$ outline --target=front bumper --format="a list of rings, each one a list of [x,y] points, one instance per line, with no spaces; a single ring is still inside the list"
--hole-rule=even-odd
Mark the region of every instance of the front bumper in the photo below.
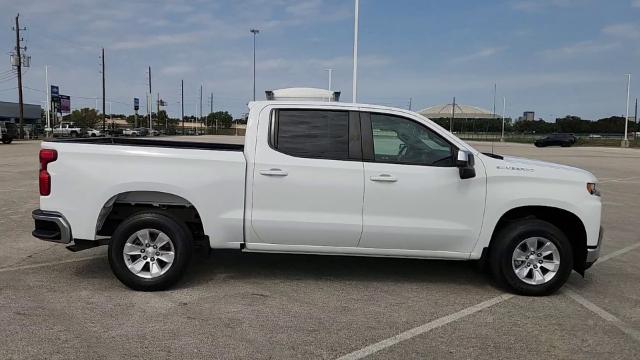
[[[71,228],[68,222],[61,213],[54,212],[37,209],[32,212],[32,217],[35,223],[35,227],[32,233],[33,236],[41,240],[67,244],[71,242],[72,238]]]
[[[602,242],[604,230],[601,226],[599,233],[598,241],[596,246],[587,247],[587,251],[585,265],[585,269],[589,268],[596,262],[600,255],[600,253]]]

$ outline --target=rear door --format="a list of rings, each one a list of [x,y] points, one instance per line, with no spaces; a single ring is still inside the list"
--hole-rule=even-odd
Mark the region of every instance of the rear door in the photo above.
[[[363,125],[363,156],[365,160],[365,191],[363,217],[363,236],[359,246],[365,248],[375,248],[409,250],[422,250],[440,252],[444,258],[447,253],[467,253],[471,251],[480,232],[483,218],[486,189],[485,172],[480,162],[476,162],[476,178],[462,180],[454,161],[457,149],[444,138],[422,123],[410,118],[380,113],[372,113],[361,116]]]
[[[268,145],[261,145],[265,139],[258,138],[258,149],[255,153],[252,194],[251,228],[256,236],[248,236],[247,248],[251,249],[251,241],[266,244],[348,247],[356,247],[362,232],[362,206],[364,189],[360,139],[360,125],[357,113],[348,111],[316,109],[273,109],[270,114]]]

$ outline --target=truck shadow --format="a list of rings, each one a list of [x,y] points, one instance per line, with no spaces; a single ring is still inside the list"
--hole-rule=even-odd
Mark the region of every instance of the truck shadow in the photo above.
[[[481,287],[496,286],[487,272],[481,269],[476,261],[456,261],[345,256],[287,254],[243,253],[236,251],[217,251],[210,254],[197,254],[192,261],[192,265],[178,288],[196,287],[218,279],[231,280],[265,280],[317,281],[330,280],[336,281],[413,283],[456,284]]]

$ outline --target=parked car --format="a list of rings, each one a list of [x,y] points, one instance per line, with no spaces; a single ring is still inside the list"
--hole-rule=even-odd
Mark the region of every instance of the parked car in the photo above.
[[[119,128],[115,128],[117,129],[107,129],[105,130],[106,136],[123,136],[123,129]]]
[[[602,135],[598,134],[591,134],[587,137],[590,139],[601,139],[602,137]]]
[[[14,139],[18,137],[18,129],[16,125],[14,123],[10,122],[2,121],[4,122],[0,122],[0,140],[1,140],[3,144],[10,144]]]
[[[35,237],[71,245],[76,251],[108,243],[108,261],[117,279],[133,289],[156,290],[172,286],[186,270],[196,243],[213,248],[252,252],[349,255],[436,259],[481,260],[489,265],[495,278],[518,294],[547,295],[564,285],[573,269],[582,275],[598,258],[601,246],[601,201],[594,175],[584,170],[546,162],[482,153],[416,112],[366,104],[264,101],[251,103],[244,145],[222,143],[114,138],[107,144],[97,139],[73,139],[42,142],[40,154],[40,209],[33,211]]]
[[[536,140],[534,144],[537,147],[556,146],[569,147],[575,144],[577,140],[574,134],[557,133],[559,134],[552,134],[548,136],[541,139]]]
[[[145,136],[149,135],[149,132],[147,128],[134,128],[136,129],[132,129],[137,132],[138,136]]]
[[[83,133],[81,128],[76,126],[73,122],[63,122],[53,128],[52,131],[54,137],[78,137]]]
[[[88,128],[85,132],[86,136],[93,137],[98,137],[103,136],[102,132],[99,130],[94,129],[90,128]]]
[[[127,128],[123,130],[122,134],[125,136],[138,136],[141,134],[137,131],[138,130],[132,129]]]
[[[149,135],[153,136],[157,136],[161,135],[160,131],[159,131],[155,129],[147,129],[149,134]]]

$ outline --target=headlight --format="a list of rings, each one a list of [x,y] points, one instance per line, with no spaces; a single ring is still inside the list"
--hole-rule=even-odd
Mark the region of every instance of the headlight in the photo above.
[[[599,191],[596,187],[596,184],[594,183],[587,183],[586,188],[587,186],[587,191],[592,195],[596,196],[600,196],[600,192]]]

